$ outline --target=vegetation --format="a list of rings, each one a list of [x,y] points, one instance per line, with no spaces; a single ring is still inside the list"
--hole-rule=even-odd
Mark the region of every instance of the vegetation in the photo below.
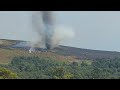
[[[14,73],[11,71],[5,68],[0,68],[0,79],[17,79],[18,77],[16,73]]]
[[[24,42],[26,41],[14,40],[7,40],[3,39],[1,40],[0,38],[0,63],[7,63],[11,62],[12,58],[22,56],[33,56],[31,57],[36,56],[46,58],[54,59],[55,60],[70,61],[74,62],[72,61],[88,60],[97,60],[97,58],[102,59],[102,58],[109,59],[120,58],[120,52],[107,51],[93,50],[78,48],[63,46],[61,46],[52,50],[51,52],[43,52],[41,53],[37,52],[29,54],[28,49],[29,51],[29,47],[25,47],[27,46],[25,45],[26,46],[22,45],[21,48],[17,47],[13,47],[14,45],[18,45],[19,46],[18,44],[22,42],[26,43]],[[38,51],[40,50],[39,48]]]
[[[93,61],[91,64],[86,61],[78,62],[66,63],[68,62],[63,62],[55,60],[48,59],[36,57],[15,57],[10,64],[1,66],[7,68],[17,73],[18,77],[22,79],[120,79],[120,59],[115,58],[114,60],[110,59],[106,60],[107,59],[101,59]]]
[[[38,50],[37,52],[31,53],[28,52],[27,47],[19,48],[12,48],[11,46],[21,41],[0,40],[0,79],[44,79],[120,79],[120,53],[118,52],[110,52],[93,50],[81,49],[69,47],[62,46],[52,50],[51,51],[41,52]]]
[[[0,63],[7,64],[5,63],[10,63],[14,57],[18,57],[22,56],[29,57],[29,56],[36,57],[49,58],[54,60],[63,61],[78,61],[78,60],[71,56],[65,56],[59,55],[55,53],[49,52],[40,52],[42,53],[37,52],[33,53],[29,53],[28,51],[16,49],[12,49],[0,48]]]
[[[6,47],[16,43],[16,41],[14,40],[10,40],[0,39],[0,46],[2,46],[2,47],[6,46]]]
[[[118,58],[120,58],[120,52],[108,51],[93,50],[87,49],[78,48],[63,46],[60,47],[55,49],[57,51],[55,52],[61,55],[68,56],[75,56],[77,59],[82,60],[96,60],[97,58],[101,59],[104,58],[109,59],[107,58],[112,59],[113,59],[117,57]]]

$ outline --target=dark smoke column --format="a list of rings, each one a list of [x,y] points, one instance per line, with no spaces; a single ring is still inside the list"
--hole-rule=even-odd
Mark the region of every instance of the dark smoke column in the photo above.
[[[54,32],[54,18],[53,11],[40,11],[42,12],[42,16],[43,22],[45,26],[45,31],[44,29],[45,33],[45,45],[47,49],[52,49],[52,39]]]

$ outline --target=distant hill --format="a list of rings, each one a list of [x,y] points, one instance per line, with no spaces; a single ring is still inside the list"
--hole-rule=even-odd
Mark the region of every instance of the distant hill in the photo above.
[[[81,60],[93,60],[105,58],[108,59],[120,58],[120,52],[111,51],[107,51],[95,50],[87,49],[77,48],[64,46],[60,46],[60,47],[55,49],[56,52],[61,54],[64,55],[72,56],[72,55]]]
[[[62,61],[67,60],[73,61],[82,60],[95,60],[103,58],[113,59],[114,58],[120,58],[120,52],[108,51],[93,50],[87,49],[78,48],[65,46],[61,46],[52,50],[48,50],[40,48],[36,48],[36,52],[30,54],[28,51],[30,48],[29,44],[30,42],[23,41],[17,40],[11,40],[1,39],[0,42],[0,58],[3,63],[5,63],[9,61],[9,59],[13,58],[15,56],[19,56],[24,55],[29,56],[33,55],[41,57],[48,57],[53,59],[64,60]]]

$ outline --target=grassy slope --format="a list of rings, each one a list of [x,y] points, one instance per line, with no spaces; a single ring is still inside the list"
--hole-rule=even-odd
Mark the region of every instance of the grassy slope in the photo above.
[[[16,43],[16,41],[14,40],[10,40],[0,39],[0,45],[5,46],[9,46]]]
[[[40,52],[31,53],[31,54],[27,52],[28,51],[14,49],[12,50],[0,48],[0,63],[9,63],[12,59],[13,58],[19,56],[36,56],[45,58],[49,58],[54,60],[67,61],[77,61],[77,60],[73,58],[75,57],[69,56],[64,56],[60,55],[50,52],[44,52],[38,53]]]
[[[4,63],[2,64],[9,63],[12,59],[13,58],[19,56],[36,56],[45,58],[49,58],[54,60],[67,61],[77,61],[77,59],[76,59],[72,56],[65,56],[61,55],[51,52],[44,52],[38,53],[40,52],[31,53],[31,54],[27,52],[29,51],[26,51],[18,49],[13,49],[5,48],[6,47],[10,46],[11,45],[16,43],[16,40],[11,40],[1,39],[0,42],[0,46],[4,46],[4,48],[3,47],[0,47],[0,63]]]

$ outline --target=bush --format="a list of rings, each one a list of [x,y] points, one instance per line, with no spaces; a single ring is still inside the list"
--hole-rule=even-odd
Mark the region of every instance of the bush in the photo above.
[[[14,73],[11,71],[5,68],[0,68],[0,79],[17,79],[18,77],[16,73]]]

